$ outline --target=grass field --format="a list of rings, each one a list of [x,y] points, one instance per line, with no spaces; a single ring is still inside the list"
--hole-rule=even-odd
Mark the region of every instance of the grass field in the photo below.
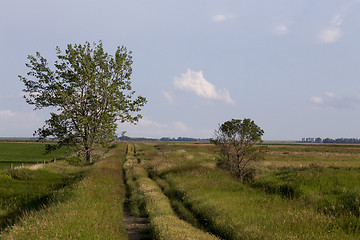
[[[14,167],[22,164],[20,163],[27,164],[34,164],[44,162],[49,162],[55,158],[59,158],[65,154],[65,149],[61,149],[56,151],[49,154],[45,154],[45,144],[41,143],[31,142],[18,142],[14,143],[8,142],[0,142],[0,170],[3,169],[9,168],[12,163]]]
[[[128,239],[125,227],[123,221],[123,214],[122,207],[125,197],[125,189],[122,180],[122,165],[124,149],[120,146],[111,150],[103,160],[96,163],[91,166],[81,167],[70,166],[64,161],[58,161],[54,163],[47,164],[43,171],[55,172],[67,175],[81,172],[84,177],[79,179],[73,183],[57,190],[52,189],[48,189],[47,194],[51,193],[51,198],[46,205],[43,205],[38,209],[27,212],[14,226],[10,227],[0,235],[0,239],[24,239],[22,240],[55,239]],[[41,174],[40,170],[36,170],[34,174]]]
[[[263,161],[251,166],[254,170],[253,178],[247,183],[243,184],[226,172],[216,167],[216,149],[212,144],[151,142],[120,143],[116,149],[112,149],[108,157],[91,166],[83,167],[70,166],[64,161],[48,164],[45,168],[30,172],[24,169],[19,169],[18,177],[6,174],[0,175],[2,182],[11,182],[31,185],[49,179],[48,184],[43,186],[40,192],[46,196],[51,193],[52,199],[39,211],[37,207],[0,237],[7,239],[46,239],[51,238],[66,239],[79,237],[95,239],[128,239],[122,220],[122,205],[127,203],[133,215],[147,217],[151,228],[152,239],[176,240],[181,239],[360,239],[360,145],[331,145],[275,144],[269,145],[269,151]],[[7,210],[2,206],[8,206],[17,201],[6,199],[0,204],[4,215]],[[85,178],[77,183],[76,176],[87,172]],[[29,194],[23,191],[22,199]],[[77,184],[67,184],[72,181]],[[43,228],[42,224],[50,227]]]
[[[216,168],[214,150],[213,146],[206,144],[145,144],[137,144],[137,160],[143,163],[148,173],[158,184],[169,198],[174,209],[195,226],[200,224],[208,231],[224,239],[356,239],[360,238],[359,203],[359,191],[358,187],[360,183],[358,146],[271,145],[264,162],[254,167],[256,171],[255,179],[248,184],[244,185],[224,172]]]

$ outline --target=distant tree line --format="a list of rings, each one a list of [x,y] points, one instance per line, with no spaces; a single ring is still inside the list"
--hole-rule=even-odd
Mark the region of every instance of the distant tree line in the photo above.
[[[299,142],[304,143],[330,143],[347,144],[360,144],[360,139],[356,138],[339,138],[335,139],[327,138],[323,139],[319,137],[317,138],[302,138],[302,141]]]
[[[178,142],[210,142],[210,139],[195,138],[185,137],[171,138],[167,137],[163,137],[159,139],[151,138],[146,138],[142,137],[136,138],[126,136],[122,136],[118,138],[118,140],[125,141],[159,141]]]
[[[171,138],[167,137],[163,137],[159,139],[161,140],[159,141],[170,141],[187,142],[210,142],[210,139],[193,138],[185,137]]]

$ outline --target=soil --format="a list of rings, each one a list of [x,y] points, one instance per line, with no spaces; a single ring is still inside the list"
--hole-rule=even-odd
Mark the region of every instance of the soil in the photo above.
[[[151,237],[150,230],[150,226],[146,218],[131,216],[130,210],[129,210],[127,206],[124,206],[124,217],[123,219],[128,232],[129,240],[148,240],[152,239]]]

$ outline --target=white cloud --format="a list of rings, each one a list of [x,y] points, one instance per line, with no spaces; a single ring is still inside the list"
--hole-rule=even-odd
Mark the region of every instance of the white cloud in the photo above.
[[[332,18],[330,22],[330,26],[322,30],[317,36],[320,41],[324,43],[333,43],[339,40],[343,35],[341,28],[340,28],[343,22],[343,14],[337,14]]]
[[[224,16],[226,15],[220,14],[213,16],[212,19],[214,22],[220,22],[225,21],[228,19]]]
[[[5,118],[7,118],[16,116],[16,113],[11,111],[12,110],[0,110],[0,117]]]
[[[227,89],[217,90],[215,86],[204,78],[202,71],[196,72],[188,69],[186,73],[182,73],[180,77],[175,77],[174,82],[174,86],[178,89],[187,91],[195,93],[198,96],[209,99],[218,100],[222,101],[229,104],[234,104],[234,102],[231,98],[229,91]]]
[[[288,33],[289,31],[288,26],[284,24],[279,24],[281,25],[276,26],[274,30],[274,33],[278,35],[284,35]]]
[[[320,97],[315,96],[310,98],[310,102],[317,104],[323,104],[324,100],[323,102],[323,99]]]
[[[167,91],[163,90],[162,92],[165,97],[169,103],[173,103],[174,99],[173,95]]]
[[[231,14],[219,14],[215,15],[210,19],[214,22],[222,22],[235,18],[235,15]]]
[[[325,92],[325,95],[330,98],[336,98],[337,97],[336,94],[329,92]]]
[[[343,35],[341,29],[339,28],[331,28],[323,30],[319,33],[318,38],[319,40],[324,43],[333,43],[339,40],[342,36]]]
[[[332,20],[331,23],[333,26],[341,26],[342,22],[343,22],[343,18],[342,18],[341,14],[336,15]]]

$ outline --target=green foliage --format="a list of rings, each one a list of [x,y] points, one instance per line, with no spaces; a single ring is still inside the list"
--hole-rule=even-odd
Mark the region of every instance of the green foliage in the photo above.
[[[215,131],[216,137],[213,141],[219,148],[219,157],[218,166],[228,169],[234,176],[238,177],[243,181],[247,181],[252,178],[253,170],[248,168],[249,163],[262,159],[266,149],[264,146],[256,146],[254,145],[262,142],[261,138],[264,132],[264,131],[251,120],[246,118],[242,120],[233,119],[224,123],[219,126],[218,130]]]
[[[68,165],[77,166],[85,166],[89,164],[89,163],[85,161],[81,158],[77,156],[69,156],[71,157],[66,157],[65,160],[66,161],[70,164]]]
[[[56,112],[51,113],[50,119],[46,120],[46,124],[35,132],[42,140],[48,137],[56,137],[60,140],[58,145],[76,146],[77,150],[83,153],[88,162],[92,162],[92,153],[96,144],[106,145],[116,137],[117,119],[121,122],[137,122],[141,115],[132,116],[132,113],[137,113],[147,100],[142,96],[132,99],[135,92],[131,88],[132,60],[131,53],[124,47],[118,47],[113,57],[104,51],[102,42],[94,43],[92,47],[87,41],[84,45],[78,44],[73,45],[69,44],[63,55],[57,46],[57,60],[54,65],[54,70],[49,67],[46,59],[37,52],[35,56],[28,56],[29,61],[26,65],[30,70],[27,78],[19,76],[21,81],[25,84],[26,102],[35,106],[35,110],[49,107],[56,108]],[[57,145],[51,145],[47,150],[53,150]]]

